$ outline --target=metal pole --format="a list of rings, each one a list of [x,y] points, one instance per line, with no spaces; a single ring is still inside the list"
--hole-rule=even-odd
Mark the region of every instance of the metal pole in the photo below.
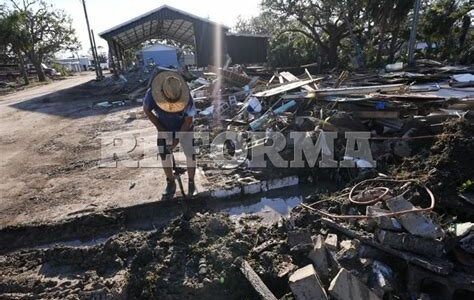
[[[100,65],[99,56],[97,50],[97,48],[95,40],[94,32],[95,31],[91,30],[91,34],[93,43],[93,49],[95,53],[95,55],[97,59],[98,68],[99,76],[102,80],[103,77],[103,74],[102,69]]]
[[[421,4],[421,0],[415,0],[414,12],[413,17],[411,30],[410,35],[408,54],[408,65],[413,66],[415,65],[414,56],[415,47],[416,41],[417,27],[419,15],[419,12]]]
[[[91,48],[92,53],[94,62],[95,69],[97,80],[100,80],[101,78],[99,74],[98,66],[97,61],[97,57],[95,56],[93,40],[92,39],[91,33],[88,16],[86,7],[85,0],[82,0],[86,22],[87,26],[88,32]]]

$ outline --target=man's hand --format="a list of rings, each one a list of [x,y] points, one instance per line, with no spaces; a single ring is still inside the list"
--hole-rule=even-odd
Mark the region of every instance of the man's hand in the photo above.
[[[175,139],[174,138],[173,143],[170,148],[171,151],[174,150],[174,149],[177,145],[179,143],[179,139]]]

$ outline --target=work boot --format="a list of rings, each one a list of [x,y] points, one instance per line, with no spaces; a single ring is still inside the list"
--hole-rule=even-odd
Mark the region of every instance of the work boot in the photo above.
[[[194,180],[190,180],[188,184],[188,194],[190,197],[195,196],[196,196],[198,192],[197,191]]]
[[[162,196],[168,198],[172,198],[174,195],[176,191],[176,184],[174,178],[171,179],[167,178],[167,185],[165,190],[162,194]]]

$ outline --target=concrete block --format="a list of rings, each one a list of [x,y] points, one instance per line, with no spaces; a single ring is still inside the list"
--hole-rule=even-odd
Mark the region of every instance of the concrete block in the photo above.
[[[375,222],[376,222],[378,227],[381,229],[393,231],[402,231],[402,225],[398,222],[396,218],[383,216],[381,217],[375,218]],[[378,208],[379,207],[372,206],[368,206],[366,209],[366,215],[371,216],[378,216],[382,215],[386,213],[390,213],[390,211]]]
[[[337,259],[353,259],[357,257],[358,257],[358,255],[360,243],[358,240],[354,239],[355,240],[345,240],[340,242],[340,244],[341,250],[336,254]]]
[[[325,248],[324,243],[321,235],[317,235],[315,239],[313,248],[310,252],[308,256],[308,258],[312,261],[314,266],[318,272],[320,274],[324,276],[328,276],[329,272],[328,262],[327,255],[326,246]]]
[[[289,279],[289,284],[294,296],[295,296],[296,300],[324,300],[328,299],[327,293],[324,289],[320,280],[313,266],[312,265],[308,265],[304,267],[299,269],[292,274]]]
[[[420,213],[407,213],[397,217],[397,218],[405,229],[412,234],[418,236],[434,239],[443,238],[445,234],[440,227],[436,225],[433,221],[424,215]],[[398,196],[386,200],[386,204],[392,212],[396,212],[415,209],[415,207],[408,201],[402,196]]]
[[[289,177],[288,177],[277,179],[268,180],[267,182],[267,186],[268,190],[273,190],[288,187],[298,185],[299,181],[299,180],[298,176],[291,176]]]
[[[333,297],[338,300],[381,300],[381,298],[368,288],[362,281],[345,269],[341,268],[339,272],[336,276],[331,282],[329,289],[329,294]]]
[[[324,242],[327,249],[336,251],[338,248],[338,236],[335,234],[328,234]]]
[[[225,198],[237,195],[241,193],[242,189],[241,187],[237,186],[232,188],[227,188],[217,189],[211,192],[211,197],[218,198]]]
[[[469,232],[474,231],[474,223],[470,222],[466,222],[468,223],[460,223],[455,225],[455,233],[457,237],[461,237],[466,236]]]

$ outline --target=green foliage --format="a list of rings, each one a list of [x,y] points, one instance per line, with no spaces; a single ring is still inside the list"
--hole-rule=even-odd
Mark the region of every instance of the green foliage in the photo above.
[[[62,10],[57,9],[47,2],[43,0],[24,0],[22,1],[10,0],[11,6],[9,9],[10,14],[18,16],[15,23],[15,28],[24,35],[25,39],[21,39],[22,42],[20,47],[22,52],[27,56],[31,63],[35,65],[40,81],[45,81],[46,78],[42,69],[41,64],[45,57],[53,55],[59,51],[64,50],[76,50],[80,46],[75,35],[75,31],[72,26],[72,19]]]
[[[55,69],[61,76],[72,76],[72,72],[62,65],[58,63],[53,62],[52,64],[51,62],[51,67]]]
[[[271,35],[269,54],[269,61],[275,66],[297,66],[303,63],[320,62],[320,67],[327,68],[338,67],[351,68],[351,63],[357,61],[368,67],[381,67],[388,63],[405,59],[412,14],[415,0],[262,0],[262,12],[259,16],[248,19],[239,18],[234,29],[239,33]],[[428,49],[428,51],[417,53],[418,57],[437,58],[468,64],[474,61],[472,42],[472,15],[473,7],[472,0],[424,0],[420,16],[417,41],[436,45],[436,49]],[[358,63],[355,67],[362,65]]]
[[[420,34],[423,40],[427,41],[431,47],[427,50],[426,57],[457,62],[462,60],[466,63],[473,63],[473,57],[469,60],[468,56],[472,53],[472,42],[471,17],[474,6],[473,2],[466,0],[437,0],[433,1],[428,1],[420,21]]]
[[[474,182],[470,180],[466,180],[459,188],[459,192],[464,193],[469,192],[473,192],[474,190]]]

